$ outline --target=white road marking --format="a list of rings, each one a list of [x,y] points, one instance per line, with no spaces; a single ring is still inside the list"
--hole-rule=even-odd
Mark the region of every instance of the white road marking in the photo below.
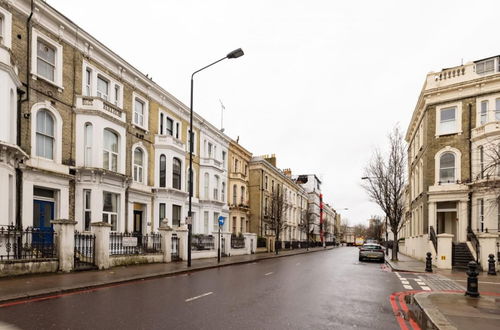
[[[402,279],[401,283],[402,281],[402,284],[409,285],[409,281],[404,280],[404,282]]]
[[[430,287],[426,286],[421,286],[422,289],[426,291],[430,291],[431,290]]]
[[[395,272],[396,276],[400,277],[401,279],[401,275],[397,272]]]
[[[404,288],[408,290],[412,290],[413,289],[411,285],[403,285]]]
[[[273,272],[269,272],[263,275],[267,276],[273,274]]]
[[[208,293],[201,294],[201,295],[186,299],[185,302],[189,302],[203,297],[213,294],[213,292],[206,292]]]

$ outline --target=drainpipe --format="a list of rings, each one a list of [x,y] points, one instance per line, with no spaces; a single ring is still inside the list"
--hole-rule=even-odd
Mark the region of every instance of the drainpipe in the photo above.
[[[472,142],[471,138],[472,128],[472,105],[470,102],[468,105],[468,126],[469,154],[469,180],[471,184],[472,182]],[[472,229],[472,191],[471,189],[468,193],[467,210],[467,231]],[[470,240],[468,236],[466,240]]]
[[[260,225],[260,236],[263,237],[263,209],[264,191],[264,176],[262,168],[261,171],[261,183],[260,188],[261,194],[260,209],[261,207],[260,214],[261,212]]]
[[[21,124],[23,116],[22,115],[22,104],[30,100],[30,82],[31,60],[31,20],[33,16],[34,8],[34,0],[31,0],[31,11],[26,23],[27,38],[26,55],[27,53],[26,68],[26,80],[25,84],[26,88],[26,92],[20,89],[17,90],[18,95],[17,106],[17,125],[16,144],[21,148]],[[23,176],[18,164],[15,169],[16,177],[16,226],[18,228],[22,228],[22,198]],[[22,98],[25,93],[26,97]]]

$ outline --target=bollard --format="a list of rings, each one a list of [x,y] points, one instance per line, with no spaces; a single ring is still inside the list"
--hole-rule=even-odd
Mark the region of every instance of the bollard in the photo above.
[[[428,272],[433,272],[432,267],[432,259],[431,252],[427,252],[426,255],[427,255],[426,260],[426,266],[425,271]]]
[[[493,254],[489,254],[488,265],[488,270],[487,274],[490,275],[497,275],[495,268],[495,261],[494,256]]]
[[[477,266],[476,262],[472,261],[471,260],[468,264],[468,271],[465,273],[468,275],[467,282],[467,290],[464,294],[473,297],[479,297],[480,295],[478,289],[478,281],[477,277],[479,273],[477,271]]]

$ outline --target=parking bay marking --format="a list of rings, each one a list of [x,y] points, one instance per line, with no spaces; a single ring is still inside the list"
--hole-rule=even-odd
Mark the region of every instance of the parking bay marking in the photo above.
[[[202,294],[198,296],[192,297],[185,300],[185,302],[189,302],[203,297],[213,294],[213,292],[209,292]]]

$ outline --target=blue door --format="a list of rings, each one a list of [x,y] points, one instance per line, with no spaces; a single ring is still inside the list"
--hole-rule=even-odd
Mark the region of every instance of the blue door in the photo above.
[[[33,234],[33,243],[40,243],[51,244],[53,237],[52,233],[53,231],[51,222],[54,218],[54,202],[44,201],[38,200],[34,200],[33,221],[33,228],[35,232]]]

